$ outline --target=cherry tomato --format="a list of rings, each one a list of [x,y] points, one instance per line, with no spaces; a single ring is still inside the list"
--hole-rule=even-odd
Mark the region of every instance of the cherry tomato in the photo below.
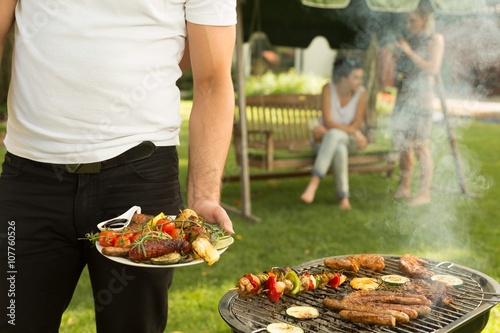
[[[139,232],[135,232],[131,230],[125,230],[127,231],[123,232],[123,237],[129,238],[131,243],[134,243],[137,238],[143,233]]]
[[[172,230],[170,234],[172,238],[176,239],[180,237],[179,236],[177,230],[178,229],[173,229],[175,230]]]
[[[115,238],[113,245],[116,247],[127,247],[131,245],[131,241],[130,238],[124,235],[121,235]]]
[[[123,230],[119,233],[121,234],[119,235],[129,238],[133,235],[133,231],[131,230]]]
[[[170,236],[171,234],[172,238],[177,239],[181,238],[182,239],[186,239],[186,235],[183,231],[183,230],[179,228],[175,228],[175,229],[171,231]]]
[[[155,225],[158,226],[165,224],[171,223],[173,221],[167,218],[163,218],[165,219],[159,219],[156,223]]]
[[[142,233],[140,232],[135,232],[137,233],[133,233],[129,238],[131,243],[134,243],[137,239],[138,238],[140,237]]]
[[[163,232],[169,234],[173,233],[172,232],[175,228],[175,223],[168,219],[160,219],[156,224],[157,229],[162,231]]]
[[[101,231],[99,234],[99,243],[104,247],[114,246],[114,242],[117,237],[117,235],[115,231],[111,230],[104,230],[106,231]]]

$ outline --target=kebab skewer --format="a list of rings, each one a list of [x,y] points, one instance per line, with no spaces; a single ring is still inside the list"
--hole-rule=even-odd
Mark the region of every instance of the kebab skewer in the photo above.
[[[336,289],[348,278],[346,276],[337,272],[327,271],[320,273],[313,274],[306,272],[299,273],[289,267],[282,268],[276,267],[256,275],[252,274],[246,274],[239,279],[236,288],[239,295],[245,299],[249,296],[254,296],[266,293],[268,298],[271,302],[278,302],[283,294],[288,295],[294,295],[298,293],[325,287],[327,285]]]

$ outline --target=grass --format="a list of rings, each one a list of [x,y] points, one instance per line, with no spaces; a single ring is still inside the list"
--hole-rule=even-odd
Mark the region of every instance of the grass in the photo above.
[[[500,259],[498,241],[500,237],[498,200],[500,193],[500,142],[497,138],[500,124],[479,122],[463,122],[457,126],[457,139],[469,191],[481,197],[459,195],[452,157],[444,128],[440,123],[435,125],[433,135],[433,149],[436,173],[434,180],[433,201],[430,205],[409,209],[391,198],[397,184],[397,178],[388,179],[375,174],[354,174],[350,176],[353,211],[339,211],[335,204],[331,177],[325,179],[319,189],[315,203],[311,205],[302,204],[298,199],[308,180],[304,178],[259,181],[251,183],[252,213],[262,219],[260,223],[252,223],[236,215],[232,216],[236,232],[236,241],[214,266],[198,265],[177,269],[169,300],[169,321],[166,332],[200,333],[227,333],[231,331],[218,314],[218,302],[227,290],[233,287],[240,276],[250,272],[257,273],[275,266],[295,265],[310,260],[327,256],[357,253],[414,254],[438,260],[448,260],[484,272],[500,282]],[[73,299],[63,318],[60,333],[94,332],[93,305],[87,271],[81,278]],[[223,185],[223,202],[236,206],[240,205],[239,186],[236,182]],[[182,181],[186,179],[187,131],[184,126],[180,150]],[[492,310],[485,333],[500,332],[500,311],[498,307]],[[232,153],[227,164],[227,173],[237,173]],[[186,110],[182,115],[189,116]]]

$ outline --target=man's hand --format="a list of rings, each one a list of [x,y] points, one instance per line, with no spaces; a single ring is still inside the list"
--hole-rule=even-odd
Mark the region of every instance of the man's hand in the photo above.
[[[208,223],[220,225],[219,226],[221,229],[230,234],[234,234],[233,226],[232,222],[227,213],[217,202],[209,201],[203,201],[199,202],[196,202],[192,209],[200,216],[204,218]]]

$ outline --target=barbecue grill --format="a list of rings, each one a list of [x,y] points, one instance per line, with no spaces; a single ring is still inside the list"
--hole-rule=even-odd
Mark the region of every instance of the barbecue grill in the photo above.
[[[457,276],[464,281],[463,285],[452,292],[454,300],[453,304],[449,306],[431,306],[432,310],[429,315],[412,320],[407,324],[399,324],[395,327],[386,327],[354,323],[342,320],[337,312],[323,307],[321,302],[325,298],[331,298],[339,300],[353,290],[346,282],[337,289],[327,287],[300,293],[294,296],[283,295],[279,302],[273,303],[268,300],[266,295],[251,296],[246,300],[240,297],[235,290],[228,291],[219,302],[219,312],[221,316],[234,332],[248,333],[265,331],[267,325],[274,322],[284,322],[300,327],[306,332],[347,332],[351,333],[376,332],[417,333],[442,333],[446,332],[465,333],[479,333],[487,325],[491,308],[499,302],[500,284],[490,277],[478,271],[462,266],[447,262],[439,262],[428,260],[430,264],[428,268],[436,274],[445,274]],[[401,274],[399,267],[399,256],[391,255],[383,255],[385,262],[385,267],[383,271],[379,272],[363,269],[356,273],[352,272],[344,272],[349,277],[378,277],[389,274]],[[319,310],[320,315],[317,319],[303,320],[298,320],[286,315],[285,310],[292,305],[307,305],[315,307]],[[315,274],[329,269],[323,265],[323,259],[317,259],[294,267],[298,272],[305,271]],[[345,255],[337,258],[345,258]]]

